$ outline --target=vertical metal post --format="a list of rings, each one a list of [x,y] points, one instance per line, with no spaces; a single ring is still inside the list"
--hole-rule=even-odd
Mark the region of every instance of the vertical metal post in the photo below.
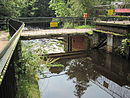
[[[87,19],[85,17],[85,25],[87,25]]]
[[[68,52],[71,52],[72,50],[72,38],[69,34],[68,36]]]

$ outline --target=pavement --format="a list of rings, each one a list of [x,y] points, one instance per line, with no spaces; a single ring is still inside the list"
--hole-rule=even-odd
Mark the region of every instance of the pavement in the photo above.
[[[8,37],[7,37],[9,33],[5,31],[0,31],[0,52],[1,52],[3,48],[7,45],[8,41]]]

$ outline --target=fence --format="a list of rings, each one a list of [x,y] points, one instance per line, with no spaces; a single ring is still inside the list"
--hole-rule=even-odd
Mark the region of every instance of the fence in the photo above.
[[[21,17],[16,19],[19,19],[17,20],[23,21],[26,25],[27,27],[40,28],[47,29],[52,28],[50,26],[50,22],[57,22],[58,23],[58,27],[56,28],[73,28],[75,26],[84,25],[85,23],[85,21],[83,17]],[[93,24],[93,19],[87,19],[87,24]]]
[[[128,16],[104,16],[102,15],[98,17],[97,16],[96,20],[105,21],[130,21],[130,17]]]
[[[22,23],[22,22],[10,19],[9,22],[9,27],[11,38],[6,46],[0,53],[0,98],[15,98],[16,90],[15,72],[15,67],[14,69],[15,61],[17,58],[18,53],[17,48],[18,43],[19,41],[20,35],[24,27],[24,23]]]

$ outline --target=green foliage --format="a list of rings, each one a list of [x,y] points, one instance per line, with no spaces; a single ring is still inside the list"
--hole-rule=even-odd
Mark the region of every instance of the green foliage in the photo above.
[[[23,0],[25,1],[21,3],[24,3],[20,10],[20,14],[22,14],[19,16],[25,17],[29,17],[34,16],[36,7],[34,7],[34,2],[35,4],[36,0]]]
[[[68,8],[66,2],[65,4],[65,0],[52,0],[49,2],[50,6],[49,7],[53,10],[55,11],[55,15],[58,17],[66,17],[70,16],[70,9]]]
[[[39,56],[39,54],[44,53],[46,54],[47,52],[41,49],[45,46],[41,46],[40,44],[40,48],[37,49],[33,51],[30,51],[30,49],[34,48],[35,44],[36,46],[37,44],[31,42],[25,43],[23,41],[22,46],[22,56],[20,60],[19,59],[20,66],[16,66],[16,73],[18,89],[17,92],[17,96],[15,97],[20,98],[40,98],[40,96],[38,86],[37,80],[39,80],[39,75],[38,77],[39,72],[43,77],[45,75],[42,73],[46,67],[63,67],[63,65],[59,64],[52,64],[55,63],[58,59],[59,61],[59,58],[53,59],[55,58],[48,58],[45,62],[43,58],[43,56]]]
[[[52,58],[48,58],[46,62],[44,63],[47,65],[53,64],[55,62],[61,58],[55,58],[57,59]]]
[[[64,29],[67,29],[74,28],[74,24],[73,23],[65,22],[63,26]]]
[[[15,3],[11,0],[10,1],[6,0],[2,1],[3,0],[0,0],[0,17],[12,17],[10,16],[15,17],[16,15],[17,14],[18,14],[14,7],[15,7]]]
[[[75,26],[74,28],[78,29],[82,29],[89,28],[87,29],[95,28],[95,26],[87,25],[84,25],[80,26]]]
[[[38,55],[32,53],[27,51],[28,46],[25,44],[23,44],[22,49],[22,56],[20,60],[19,61],[20,65],[21,64],[20,66],[16,66],[17,68],[16,73],[17,71],[17,86],[18,84],[17,98],[40,98],[40,96],[38,86],[37,79],[38,79],[37,75],[39,71],[39,70],[43,70],[42,66],[41,68],[40,65],[42,62],[42,61]]]
[[[98,5],[105,4],[110,4],[111,2],[112,1],[116,1],[114,0],[109,0],[109,1],[103,0],[51,0],[49,4],[50,4],[50,8],[55,11],[55,15],[58,17],[70,17],[68,16],[77,17],[82,17],[83,15],[83,13],[87,13],[90,15],[88,16],[93,16],[94,14],[94,9],[95,9],[94,7]]]
[[[94,16],[94,12],[95,6],[103,4],[103,5],[108,4],[108,5],[113,1],[117,1],[115,0],[108,0],[110,1],[102,0],[0,0],[0,17],[17,17],[21,16],[28,17],[34,17],[34,16],[38,17],[43,16],[45,17],[50,16],[54,16],[54,14],[58,17],[70,17],[68,16],[77,17],[82,17],[83,15],[83,13],[88,13],[89,16]],[[125,5],[126,4],[129,3],[129,0],[124,0]]]
[[[11,38],[10,34],[9,33],[7,37],[9,41]]]
[[[90,31],[86,32],[87,34],[92,35],[93,33],[93,31]]]
[[[29,17],[38,16],[36,17],[45,16],[53,16],[54,13],[53,12],[49,7],[49,6],[48,2],[51,0],[0,0],[0,18],[6,17],[10,17],[8,18],[12,17],[13,18],[21,16],[25,17]]]
[[[74,28],[77,29],[90,29],[95,28],[95,26],[89,25],[82,25],[80,26],[72,24],[74,23],[65,22],[63,26],[63,28],[68,29]]]
[[[121,54],[124,54],[125,50],[125,49],[128,45],[129,39],[127,38],[125,39],[122,40],[122,41]]]
[[[49,8],[49,4],[50,0],[36,0],[36,2],[34,4],[35,12],[34,16],[39,17],[44,17],[42,16],[47,17],[54,16],[54,12]]]
[[[60,64],[48,64],[47,67],[64,67],[64,65]]]

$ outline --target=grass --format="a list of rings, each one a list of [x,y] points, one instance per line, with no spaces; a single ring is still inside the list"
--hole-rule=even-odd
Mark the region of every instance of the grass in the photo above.
[[[81,25],[79,26],[72,23],[67,22],[65,23],[64,24],[63,28],[65,29],[69,29],[73,28],[78,29],[87,29],[85,28],[91,29],[96,27],[92,25]]]
[[[88,31],[87,34],[92,35],[93,33],[93,31]]]
[[[69,29],[74,28],[74,27],[73,23],[66,22],[66,24],[65,22],[63,28],[65,29]]]
[[[73,28],[78,29],[86,29],[86,28],[90,29],[95,28],[95,26],[87,25],[84,25],[80,26],[76,26]]]
[[[39,91],[37,79],[38,79],[37,76],[39,70],[39,66],[41,65],[39,65],[41,61],[40,57],[39,57],[36,55],[26,51],[27,47],[23,45],[22,48],[22,56],[20,60],[19,61],[20,65],[21,63],[20,67],[17,67],[16,65],[16,71],[17,75],[16,73],[17,81],[16,79],[17,83],[17,93],[16,98],[40,98],[40,93]]]
[[[60,64],[48,64],[45,66],[50,67],[64,67],[64,65]]]

